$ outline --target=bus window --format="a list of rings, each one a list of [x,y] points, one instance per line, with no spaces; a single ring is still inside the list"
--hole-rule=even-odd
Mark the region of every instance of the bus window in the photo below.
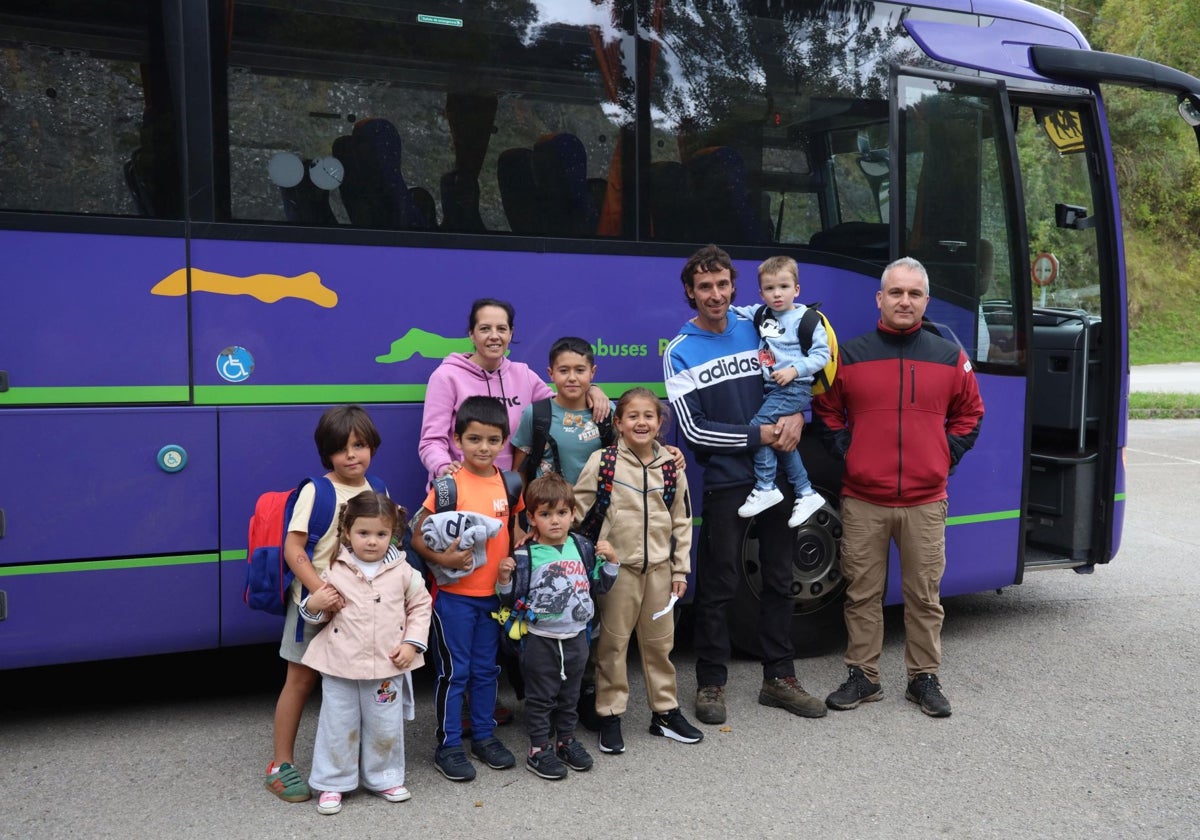
[[[0,16],[0,100],[4,129],[0,134],[0,209],[178,218],[182,208],[172,89],[162,49],[161,2],[142,2],[78,4],[69,0],[19,0],[5,3]]]
[[[913,11],[887,2],[832,10],[825,4],[760,4],[732,21],[727,7],[665,5],[642,24],[651,33],[650,94],[653,131],[644,205],[649,213],[648,235],[653,239],[799,245],[885,263],[888,250],[888,120],[887,91],[890,63],[921,62],[921,53],[904,32],[903,19]],[[737,37],[712,39],[713,31],[736,31]]]
[[[1016,364],[1014,337],[1018,334],[1010,270],[1014,223],[1013,184],[998,90],[964,82],[901,76],[898,80],[902,151],[900,212],[906,226],[902,254],[920,259],[929,271],[931,297],[926,316],[941,335],[958,343],[976,362],[998,361]],[[1006,342],[993,353],[990,319],[995,321]]]
[[[230,213],[236,219],[413,230],[482,231],[577,237],[620,234],[623,225],[620,186],[623,156],[633,154],[619,142],[629,118],[618,97],[631,88],[623,75],[621,32],[595,23],[594,13],[580,21],[554,18],[555,10],[542,9],[531,19],[523,5],[463,6],[463,18],[428,15],[406,3],[369,7],[349,3],[340,11],[323,2],[259,3],[236,3],[227,71]]]

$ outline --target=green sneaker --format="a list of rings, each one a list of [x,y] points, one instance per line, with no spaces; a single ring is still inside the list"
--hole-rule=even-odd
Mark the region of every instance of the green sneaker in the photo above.
[[[279,766],[277,771],[268,775],[264,786],[282,800],[289,802],[303,802],[311,799],[312,793],[307,783],[296,768],[289,763],[285,762]]]

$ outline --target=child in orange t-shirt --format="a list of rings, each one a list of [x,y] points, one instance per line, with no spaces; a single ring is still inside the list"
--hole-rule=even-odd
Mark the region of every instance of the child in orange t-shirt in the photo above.
[[[508,443],[509,427],[506,407],[494,397],[467,397],[457,411],[453,440],[463,453],[462,467],[452,474],[457,494],[456,510],[479,513],[504,523],[498,534],[487,541],[487,562],[449,585],[439,586],[434,605],[433,638],[438,647],[438,676],[435,693],[438,744],[435,754],[435,766],[448,780],[468,782],[477,775],[463,748],[462,712],[465,693],[470,692],[472,754],[494,769],[507,769],[516,765],[514,756],[493,734],[498,669],[496,663],[500,626],[492,615],[500,606],[494,589],[501,560],[512,555],[511,516],[520,511],[521,501],[511,511],[504,479],[493,461]],[[417,538],[412,547],[424,561],[451,569],[470,569],[474,563],[473,551],[461,548],[455,538],[444,551],[436,551]],[[422,520],[437,511],[435,490],[431,490],[413,522],[414,533],[420,533]]]

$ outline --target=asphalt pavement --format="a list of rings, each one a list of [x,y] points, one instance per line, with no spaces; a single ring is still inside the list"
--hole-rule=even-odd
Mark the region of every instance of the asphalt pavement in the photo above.
[[[412,802],[396,804],[351,794],[339,816],[319,816],[313,803],[284,804],[262,789],[280,670],[268,649],[0,673],[0,838],[96,838],[470,837],[475,838],[859,838],[1194,838],[1200,825],[1199,736],[1190,700],[1200,692],[1200,577],[1196,565],[1200,541],[1200,420],[1130,421],[1124,542],[1117,560],[1087,576],[1067,571],[1032,572],[1021,586],[947,600],[942,681],[955,710],[949,719],[928,719],[903,698],[902,614],[888,610],[883,661],[884,700],[809,721],[757,705],[758,665],[741,659],[731,667],[728,725],[704,727],[705,741],[689,746],[651,737],[635,656],[631,660],[632,702],[625,720],[626,755],[597,757],[595,770],[552,784],[519,768],[498,773],[481,766],[475,783],[453,785],[434,772],[430,681],[418,679],[418,716],[405,731]],[[845,678],[840,655],[797,661],[799,678],[821,696]],[[693,653],[683,644],[676,655],[684,710],[692,714]],[[316,722],[315,703],[303,721],[297,752],[306,766]],[[497,731],[516,751],[524,745],[519,721]]]
[[[1130,392],[1200,393],[1200,361],[1183,363],[1133,366],[1130,372]]]

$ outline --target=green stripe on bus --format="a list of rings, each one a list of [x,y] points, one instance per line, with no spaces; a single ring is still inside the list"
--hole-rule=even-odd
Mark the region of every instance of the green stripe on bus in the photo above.
[[[239,560],[244,561],[247,559],[247,550],[243,549],[244,550],[220,551],[220,562]]]
[[[1126,501],[1127,494],[1125,492],[1121,492],[1114,495],[1114,501],[1118,501],[1121,502]]]
[[[195,404],[203,405],[302,404],[424,402],[427,386],[410,384],[284,385],[260,385],[232,384],[213,386],[196,386],[195,391]],[[601,388],[613,400],[631,387],[646,387],[660,397],[666,397],[665,386],[660,382],[636,382],[632,383],[598,383]]]
[[[163,386],[90,386],[68,387],[13,387],[5,392],[0,392],[0,405],[22,405],[26,406],[103,403],[141,403],[188,402],[190,395],[188,386],[167,385]]]
[[[17,567],[0,567],[0,577],[7,577],[40,574],[50,574],[87,571],[106,571],[120,569],[147,568],[214,563],[219,560],[219,555],[212,553],[163,557],[154,557],[51,563]]]
[[[947,517],[946,526],[956,525],[973,524],[987,522],[1014,519],[1019,519],[1021,515],[1021,510],[1012,510]]]

